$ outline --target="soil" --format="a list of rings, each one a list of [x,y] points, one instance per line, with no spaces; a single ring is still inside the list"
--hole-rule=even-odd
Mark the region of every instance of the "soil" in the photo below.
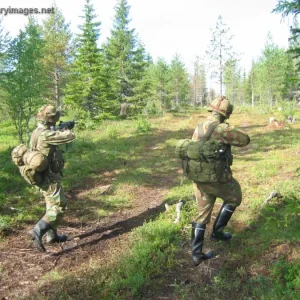
[[[120,210],[107,217],[97,221],[90,221],[82,222],[72,214],[72,208],[66,212],[58,233],[67,234],[71,240],[60,244],[45,244],[46,252],[42,253],[33,248],[32,241],[28,232],[33,229],[34,224],[23,224],[18,227],[6,231],[4,241],[0,243],[0,300],[25,299],[34,294],[39,288],[35,283],[50,271],[62,271],[74,272],[94,260],[100,265],[102,260],[103,265],[112,259],[112,255],[120,246],[125,244],[131,230],[141,225],[146,221],[156,216],[166,208],[163,203],[164,195],[172,186],[179,183],[173,179],[157,177],[152,177],[151,186],[138,186],[129,192],[134,193],[134,200],[130,208]],[[79,207],[87,192],[96,187],[100,190],[103,186],[104,194],[114,182],[114,172],[102,172],[99,176],[99,182],[97,179],[83,183],[82,187],[67,192],[68,206]],[[146,148],[153,149],[153,142],[160,142],[152,140]],[[43,289],[47,290],[46,284]],[[160,135],[159,139],[164,139]],[[146,150],[145,155],[148,155]]]
[[[111,261],[116,249],[125,244],[131,230],[141,225],[146,221],[154,217],[165,210],[163,198],[170,188],[179,183],[171,179],[158,177],[153,179],[151,186],[135,186],[133,193],[135,198],[132,207],[120,210],[109,216],[97,221],[87,221],[83,223],[72,214],[72,210],[68,210],[58,231],[66,234],[72,239],[64,243],[51,245],[45,244],[47,251],[43,254],[32,248],[32,242],[29,237],[28,233],[32,228],[34,224],[26,224],[7,231],[5,239],[0,245],[0,300],[9,300],[27,298],[34,294],[38,288],[36,282],[50,271],[67,271],[71,273],[94,260],[99,264]],[[178,265],[176,269],[163,278],[163,285],[158,285],[156,290],[143,290],[143,299],[178,299],[174,296],[177,283],[185,285],[209,282],[213,275],[217,273],[222,266],[222,262],[226,257],[219,259],[218,256],[196,267],[192,265],[190,256],[189,241],[182,241],[182,250],[178,257]],[[111,184],[113,185],[114,173],[99,174],[101,181],[86,182],[79,190],[70,190],[66,195],[69,201],[69,206],[79,206],[86,192],[96,187],[105,190]],[[213,249],[218,253],[219,249],[226,252],[226,245],[212,244],[206,236],[206,251]],[[215,205],[214,216],[218,210],[220,205]],[[206,232],[211,232],[212,221]],[[241,262],[237,262],[231,267],[236,268]],[[237,228],[242,225],[237,223],[233,225]],[[47,294],[47,285],[44,285],[45,294]],[[153,147],[150,143],[149,149]]]

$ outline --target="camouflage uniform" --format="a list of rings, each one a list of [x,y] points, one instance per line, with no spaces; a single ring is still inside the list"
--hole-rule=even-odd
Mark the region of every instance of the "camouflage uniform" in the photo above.
[[[229,165],[223,174],[222,182],[200,183],[193,182],[194,190],[198,205],[199,213],[195,220],[195,222],[206,224],[210,222],[211,215],[216,198],[221,198],[226,203],[236,207],[240,205],[242,198],[242,193],[240,185],[237,180],[232,177],[232,172]],[[250,141],[249,135],[233,127],[226,123],[220,123],[214,130],[210,138],[210,141],[214,140],[224,144],[240,147],[246,146]],[[205,133],[211,123],[218,121],[218,119],[215,115],[211,115],[203,124],[204,132]],[[195,141],[200,139],[198,133],[198,128],[197,126],[192,138]]]
[[[61,184],[61,173],[52,173],[49,167],[43,174],[44,178],[43,184],[39,187],[45,198],[46,206],[46,213],[43,218],[46,222],[50,224],[53,229],[57,229],[66,207],[66,199],[64,194],[64,190]],[[68,143],[74,140],[75,136],[70,130],[60,131],[54,131],[48,128],[50,127],[43,124],[39,124],[35,131],[33,132],[31,140],[32,145],[32,139],[37,136],[37,144],[36,149],[48,157],[51,149],[57,146]]]
[[[40,110],[36,118],[41,121],[32,134],[30,144],[31,149],[38,150],[46,156],[48,157],[49,165],[47,169],[42,174],[44,179],[42,184],[38,186],[45,198],[46,206],[46,212],[42,219],[37,223],[31,233],[31,235],[34,240],[34,246],[40,251],[45,251],[45,248],[42,242],[43,235],[47,233],[47,243],[63,242],[67,240],[67,236],[57,234],[57,228],[63,216],[66,206],[66,199],[64,194],[64,190],[61,184],[61,169],[64,163],[63,158],[55,162],[60,166],[56,169],[54,164],[50,162],[54,162],[54,157],[56,153],[61,153],[57,150],[59,145],[70,143],[75,139],[75,135],[71,130],[67,129],[63,131],[55,131],[51,129],[59,119],[60,113],[52,105],[45,105]]]
[[[219,162],[211,166],[218,166],[218,168],[209,168],[212,173],[216,172],[211,178],[215,180],[203,182],[194,182],[193,186],[198,206],[198,214],[194,222],[192,222],[191,243],[192,256],[195,266],[205,260],[212,257],[208,254],[204,254],[202,251],[204,239],[204,235],[206,228],[206,224],[210,222],[213,207],[217,197],[223,199],[223,204],[214,223],[211,238],[213,240],[219,240],[226,241],[231,238],[231,234],[223,231],[235,210],[240,205],[242,198],[242,193],[240,185],[237,180],[233,178],[230,166],[232,163],[231,146],[244,147],[250,142],[249,136],[242,131],[232,127],[228,124],[224,123],[225,119],[229,118],[234,108],[225,97],[220,97],[211,103],[208,110],[213,114],[203,123],[198,126],[195,130],[192,139],[195,141],[200,141],[207,136],[204,134],[213,128],[207,142],[212,144],[216,142],[225,149],[228,158],[221,157]]]

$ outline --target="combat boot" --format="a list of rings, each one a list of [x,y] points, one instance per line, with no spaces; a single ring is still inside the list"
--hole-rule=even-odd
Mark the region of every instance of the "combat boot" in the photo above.
[[[212,258],[212,256],[203,253],[202,250],[204,241],[204,237],[206,226],[206,224],[197,223],[193,222],[192,224],[191,241],[191,247],[192,257],[194,264],[194,265],[198,265],[204,260],[206,260]]]
[[[42,242],[42,238],[45,233],[49,230],[51,229],[51,228],[50,224],[49,224],[42,219],[35,225],[35,226],[31,233],[32,237],[34,237],[33,244],[34,247],[38,250],[42,252],[45,252],[46,250]]]
[[[217,240],[226,241],[230,240],[232,236],[230,232],[223,232],[223,230],[226,226],[235,210],[235,207],[231,205],[227,204],[223,204],[213,226],[213,231],[211,235],[211,240]]]
[[[47,230],[46,239],[47,243],[51,244],[52,243],[59,243],[64,242],[68,240],[68,236],[64,235],[58,235],[56,230],[55,230],[51,228],[48,232]]]

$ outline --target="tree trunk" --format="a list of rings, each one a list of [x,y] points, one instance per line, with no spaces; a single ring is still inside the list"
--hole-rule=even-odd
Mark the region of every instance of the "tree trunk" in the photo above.
[[[61,106],[59,94],[59,77],[57,69],[55,69],[54,76],[54,96],[55,102],[57,109],[61,110]]]

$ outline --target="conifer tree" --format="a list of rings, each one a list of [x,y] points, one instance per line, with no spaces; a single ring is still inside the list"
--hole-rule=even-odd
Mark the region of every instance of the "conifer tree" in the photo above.
[[[205,70],[205,66],[203,62],[200,62],[200,58],[198,57],[197,57],[194,63],[194,71],[192,77],[192,102],[194,106],[202,106],[206,103],[207,93],[206,74]]]
[[[47,88],[45,92],[45,96],[53,101],[56,107],[60,109],[62,108],[62,104],[63,88],[65,87],[66,77],[68,71],[71,52],[71,33],[69,28],[69,24],[67,24],[61,11],[55,6],[54,14],[50,14],[47,19],[43,23],[43,36],[45,43],[43,58],[43,64],[48,76],[48,81]]]
[[[291,15],[294,19],[294,24],[290,27],[291,35],[290,39],[292,42],[290,46],[289,52],[293,54],[293,58],[298,59],[300,58],[300,50],[299,41],[298,43],[300,35],[300,31],[299,24],[297,21],[298,19],[297,18],[300,13],[300,1],[298,0],[279,0],[276,6],[273,11],[275,13],[281,13],[282,17],[286,18]],[[298,70],[300,70],[300,63],[298,60],[297,62]]]
[[[4,99],[7,110],[17,128],[20,142],[24,142],[23,134],[26,129],[28,140],[30,135],[29,128],[29,121],[38,108],[43,102],[41,95],[43,90],[45,89],[45,75],[42,64],[43,50],[44,43],[41,36],[41,28],[32,17],[30,17],[24,31],[20,31],[19,35],[10,42],[6,57],[4,63],[4,75],[1,84],[4,91]]]
[[[81,33],[77,35],[76,44],[76,52],[74,61],[71,67],[71,74],[65,92],[66,95],[65,102],[76,108],[87,111],[92,115],[95,115],[104,111],[107,107],[106,98],[104,92],[104,87],[105,83],[104,78],[103,63],[103,56],[98,48],[97,43],[100,33],[99,26],[100,28],[101,23],[95,21],[96,15],[95,16],[93,6],[90,2],[90,0],[86,0],[84,8],[83,24],[79,26]]]
[[[3,27],[2,24],[2,17],[0,20],[0,71],[2,70],[3,66],[3,62],[8,45],[10,41],[10,38],[8,32],[5,32]]]
[[[153,74],[154,78],[154,87],[156,91],[157,98],[158,98],[161,105],[162,109],[167,109],[171,108],[171,104],[170,99],[171,101],[170,82],[170,68],[166,62],[163,58],[159,58],[156,64],[155,69]]]
[[[177,108],[181,105],[187,103],[188,99],[190,86],[189,85],[189,80],[187,71],[186,71],[184,63],[181,60],[180,56],[177,53],[173,58],[171,62],[170,69],[170,82],[171,100],[171,104],[172,108]]]
[[[111,100],[114,101],[116,106],[118,106],[124,102],[134,102],[139,101],[143,95],[139,96],[135,93],[140,92],[137,88],[144,75],[147,68],[147,56],[144,49],[138,41],[136,34],[134,29],[130,29],[130,21],[129,17],[130,7],[126,0],[119,0],[115,8],[115,16],[112,30],[111,31],[111,35],[104,46],[104,50],[110,74],[109,85],[111,92]]]
[[[238,54],[234,53],[231,41],[233,37],[230,33],[230,29],[224,22],[223,24],[223,19],[221,15],[217,19],[216,28],[212,32],[212,38],[209,46],[206,52],[210,61],[211,77],[212,79],[216,79],[216,81],[219,85],[220,96],[224,95],[223,94],[223,75],[225,62],[229,59],[235,59]]]

